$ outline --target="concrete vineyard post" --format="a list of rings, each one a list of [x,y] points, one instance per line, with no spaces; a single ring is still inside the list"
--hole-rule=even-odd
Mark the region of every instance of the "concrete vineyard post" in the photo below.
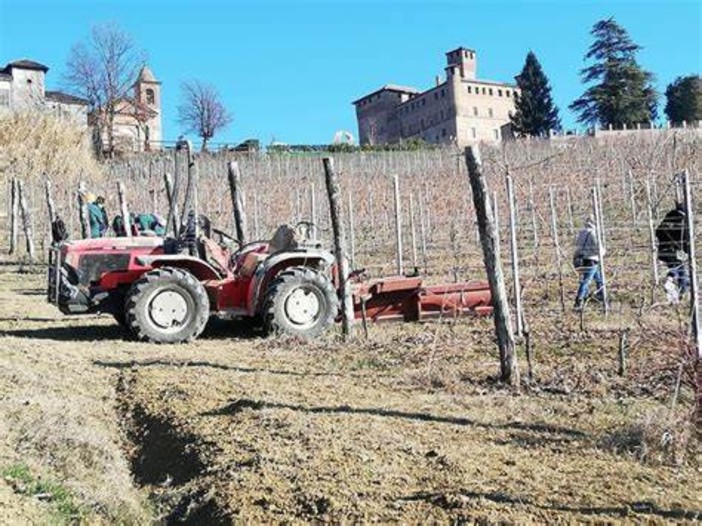
[[[418,261],[417,241],[416,236],[415,216],[414,207],[414,198],[412,193],[410,193],[409,208],[409,212],[411,240],[412,248],[413,267],[415,270],[419,268]]]
[[[346,340],[351,336],[353,331],[354,310],[349,277],[349,267],[346,248],[346,236],[344,224],[341,213],[341,198],[338,177],[334,170],[333,158],[325,157],[323,161],[325,180],[329,204],[330,217],[334,240],[335,254],[338,267],[338,277],[341,294],[342,326],[342,332]]]
[[[50,241],[53,241],[52,230],[52,223],[56,218],[55,203],[54,205],[52,182],[47,176],[45,179],[45,196],[47,208],[48,224],[48,237]]]
[[[9,254],[14,254],[17,250],[19,223],[19,181],[15,178],[13,178],[11,184],[11,196],[10,219],[10,241]]]
[[[699,293],[697,271],[696,257],[695,234],[694,211],[688,170],[685,170],[682,174],[682,181],[687,226],[689,249],[689,255],[688,260],[690,279],[690,300],[691,330],[693,338],[693,342],[696,349],[698,361],[702,359],[702,345],[700,332],[699,305],[698,297]]]
[[[120,181],[117,184],[120,212],[122,216],[125,231],[127,237],[132,237],[131,220],[126,199],[124,183]]]
[[[549,187],[549,198],[551,221],[552,238],[554,243],[554,247],[559,281],[559,294],[561,307],[561,311],[565,311],[565,296],[563,278],[562,261],[561,250],[559,242],[559,237],[557,216],[555,204],[555,198],[553,188]]]
[[[402,229],[401,203],[400,196],[399,179],[397,173],[393,177],[394,199],[395,228],[396,246],[396,270],[398,275],[403,275],[404,271],[403,258]]]
[[[600,200],[598,187],[596,185],[592,190],[592,201],[598,239],[598,255],[600,270],[602,281],[602,310],[606,315],[609,309],[608,304],[607,284],[606,279],[604,254],[605,256],[605,247],[602,238],[602,217],[600,207]]]
[[[85,199],[86,191],[85,182],[81,181],[79,184],[77,199],[78,197],[78,203],[79,217],[81,228],[81,236],[83,239],[87,239],[91,237],[87,203]]]
[[[523,316],[521,298],[520,276],[517,237],[517,224],[515,200],[512,177],[508,174],[506,177],[506,182],[509,205],[509,216],[510,244],[512,263],[513,287],[515,310],[515,318],[516,336],[521,336],[523,332]]]
[[[33,237],[30,212],[25,192],[25,188],[22,182],[18,180],[18,190],[21,214],[22,218],[23,230],[25,237],[27,252],[29,256],[30,262],[34,262],[35,258],[34,242]]]
[[[465,148],[465,156],[481,240],[483,255],[492,297],[493,316],[500,358],[500,379],[518,388],[519,384],[519,373],[516,359],[515,346],[510,313],[498,244],[498,240],[493,212],[491,205],[486,182],[481,170],[479,150],[477,146],[473,146]]]
[[[647,205],[648,227],[651,258],[652,278],[653,281],[652,286],[652,295],[651,302],[654,303],[655,294],[655,290],[659,283],[658,264],[658,258],[656,240],[653,213],[653,209],[651,194],[650,182],[646,179],[646,191]]]
[[[353,197],[351,191],[348,194],[348,212],[349,228],[350,264],[350,268],[352,271],[355,267],[355,254],[356,250],[355,243],[355,235],[354,214],[354,210]]]
[[[247,234],[246,215],[244,209],[244,205],[242,191],[241,174],[237,160],[229,162],[228,175],[234,218],[235,233],[238,239],[242,244],[246,242]]]

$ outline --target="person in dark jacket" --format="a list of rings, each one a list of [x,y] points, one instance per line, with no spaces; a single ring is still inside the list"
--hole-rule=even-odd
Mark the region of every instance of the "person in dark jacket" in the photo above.
[[[104,205],[105,201],[104,197],[98,196],[88,193],[85,198],[87,205],[88,216],[90,229],[90,238],[100,238],[104,236],[108,228],[109,223],[107,219],[107,216]]]
[[[687,226],[686,211],[682,203],[676,203],[675,208],[668,212],[655,231],[657,241],[658,259],[664,263],[668,269],[667,277],[664,287],[669,298],[672,302],[676,302],[688,290],[690,282],[687,267],[687,262],[689,255],[689,232]]]
[[[599,258],[600,254],[600,241],[595,222],[592,218],[588,218],[585,223],[584,227],[579,231],[576,241],[576,245],[573,257],[573,264],[580,274],[581,277],[574,308],[577,310],[582,310],[591,283],[594,279],[597,286],[595,296],[600,301],[604,300],[603,292],[604,288]],[[601,252],[604,254],[604,247]]]

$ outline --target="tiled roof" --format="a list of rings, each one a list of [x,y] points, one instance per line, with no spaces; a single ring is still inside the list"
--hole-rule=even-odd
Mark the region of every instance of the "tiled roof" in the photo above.
[[[47,101],[55,102],[63,104],[84,105],[88,106],[88,101],[82,98],[61,92],[57,91],[45,91],[45,97]]]
[[[48,67],[38,62],[27,59],[21,59],[9,63],[5,68],[7,70],[11,68],[31,69],[36,70],[40,70],[46,72],[50,69]]]

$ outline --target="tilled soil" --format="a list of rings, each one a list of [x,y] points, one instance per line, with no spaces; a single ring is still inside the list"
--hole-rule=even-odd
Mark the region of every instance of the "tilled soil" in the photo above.
[[[111,319],[92,317],[68,320],[43,302],[41,276],[0,273],[0,361],[1,421],[7,422],[7,438],[0,445],[2,463],[25,462],[65,482],[96,516],[111,522],[163,519],[168,523],[227,524],[232,522],[367,521],[415,523],[470,520],[490,522],[693,522],[700,517],[702,487],[695,458],[663,454],[643,458],[635,434],[626,435],[645,414],[663,414],[675,377],[650,365],[657,343],[644,336],[630,355],[631,366],[623,379],[616,372],[616,333],[609,327],[592,323],[593,333],[576,336],[577,319],[534,328],[536,381],[516,395],[494,381],[497,365],[489,320],[462,320],[456,323],[371,326],[370,340],[342,344],[334,334],[315,342],[265,338],[232,324],[212,323],[203,338],[190,345],[162,346],[133,343]],[[677,407],[689,405],[691,396],[683,389]],[[110,484],[105,492],[105,470],[110,470]]]

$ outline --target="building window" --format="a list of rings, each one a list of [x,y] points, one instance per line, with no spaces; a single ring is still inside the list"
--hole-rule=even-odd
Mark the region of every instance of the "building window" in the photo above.
[[[146,100],[147,104],[155,104],[155,93],[153,89],[150,88],[146,90]]]
[[[423,107],[424,106],[426,105],[426,99],[422,99],[421,103]]]
[[[0,90],[0,107],[5,106],[9,106],[10,104],[10,94],[9,90]]]
[[[446,135],[446,128],[442,128],[442,132],[441,133],[442,137],[445,137]]]
[[[442,98],[445,97],[445,91],[443,88],[441,91],[441,96]]]
[[[510,97],[510,92],[511,91],[507,90],[505,92],[506,97]]]
[[[472,139],[476,139],[477,137],[477,131],[475,127],[471,128],[471,133]]]
[[[484,86],[482,89],[482,94],[485,95],[486,93],[486,89]]]
[[[489,95],[492,96],[493,94],[493,90],[491,87],[489,90]]]
[[[473,114],[474,116],[478,116],[478,107],[473,107]]]
[[[491,119],[494,115],[493,112],[493,109],[492,108],[488,108],[488,114]]]
[[[498,96],[501,97],[502,97],[502,90],[500,89],[498,89]]]
[[[472,93],[472,88],[471,86],[467,86],[467,93],[470,93],[468,94]]]
[[[495,140],[499,140],[500,138],[500,131],[499,129],[495,129],[494,132],[494,136]]]

